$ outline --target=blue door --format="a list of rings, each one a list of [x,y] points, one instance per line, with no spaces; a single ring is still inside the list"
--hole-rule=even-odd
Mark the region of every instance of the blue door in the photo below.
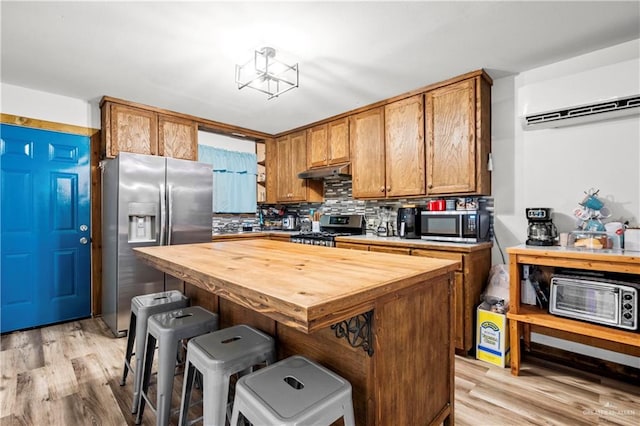
[[[5,332],[90,316],[90,196],[89,137],[1,124],[0,129],[0,165],[1,173],[0,222],[0,258],[1,294],[0,331]]]

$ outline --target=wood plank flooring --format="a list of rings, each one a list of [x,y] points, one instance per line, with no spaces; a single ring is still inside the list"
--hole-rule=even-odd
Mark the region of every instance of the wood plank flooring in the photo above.
[[[0,342],[0,425],[134,425],[134,416],[130,414],[132,391],[132,379],[130,375],[124,388],[119,385],[121,375],[126,338],[115,339],[101,319],[89,319],[3,335]],[[542,361],[525,360],[520,377],[512,377],[509,369],[503,369],[469,358],[456,357],[455,421],[456,425],[509,425],[640,425],[640,387]],[[173,390],[174,407],[178,406],[181,389],[181,380],[179,376]],[[155,424],[155,416],[147,410],[143,419],[143,425]],[[199,407],[193,407],[190,419],[201,414]],[[177,414],[173,414],[171,424],[177,424]],[[199,398],[196,391],[193,398]]]

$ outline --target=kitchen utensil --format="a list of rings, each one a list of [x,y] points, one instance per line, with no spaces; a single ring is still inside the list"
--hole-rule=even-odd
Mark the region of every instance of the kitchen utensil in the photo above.
[[[300,219],[300,231],[303,232],[311,232],[312,228],[312,221],[310,217],[304,217]]]
[[[298,230],[299,228],[299,219],[297,215],[293,214],[288,214],[283,217],[282,222],[282,226],[283,230]]]
[[[544,246],[549,246],[554,245],[557,237],[557,230],[555,226],[552,222],[552,208],[526,208],[526,216],[529,221],[528,230],[528,238],[526,242],[527,245]]]
[[[444,211],[446,207],[446,205],[445,200],[441,199],[437,200],[430,200],[428,203],[428,207],[430,211]]]
[[[377,230],[377,236],[384,237],[389,236],[389,226],[390,212],[388,208],[384,207],[380,209],[379,215],[380,221]]]
[[[581,205],[587,208],[594,210],[600,210],[604,205],[604,204],[597,196],[598,191],[594,192],[596,193],[591,194],[591,193],[587,194],[585,198],[580,202]]]
[[[640,228],[627,228],[624,233],[624,247],[625,251],[631,251],[640,252]]]
[[[420,227],[421,223],[421,213],[422,209],[420,207],[412,206],[406,206],[398,209],[397,216],[397,233],[400,238],[413,239],[420,239],[421,237]]]

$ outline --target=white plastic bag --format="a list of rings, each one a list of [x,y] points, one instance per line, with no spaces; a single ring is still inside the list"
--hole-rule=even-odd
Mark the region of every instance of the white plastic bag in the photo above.
[[[505,310],[508,310],[510,293],[509,286],[509,273],[508,266],[504,264],[496,264],[491,267],[489,274],[487,286],[483,295],[483,300],[491,304],[494,304],[500,300],[504,301]]]

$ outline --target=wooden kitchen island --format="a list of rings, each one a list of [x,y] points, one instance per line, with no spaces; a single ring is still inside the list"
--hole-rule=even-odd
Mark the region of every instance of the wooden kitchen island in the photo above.
[[[456,261],[303,245],[258,239],[251,240],[141,248],[135,249],[137,255],[150,265],[181,279],[197,288],[195,302],[219,313],[222,328],[237,323],[249,323],[276,337],[279,358],[301,354],[317,361],[349,380],[352,385],[357,425],[386,425],[453,424],[454,380],[453,310],[451,294]],[[204,300],[202,290],[210,297]]]

